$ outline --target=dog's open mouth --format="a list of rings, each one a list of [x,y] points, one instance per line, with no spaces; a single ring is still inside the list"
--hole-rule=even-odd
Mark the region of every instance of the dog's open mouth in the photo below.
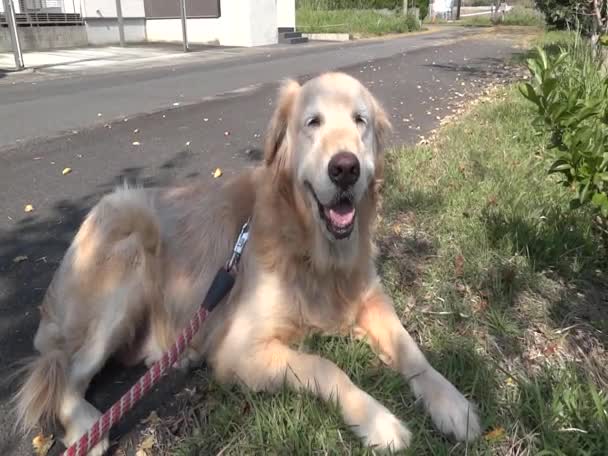
[[[326,205],[321,204],[314,191],[311,184],[306,183],[318,206],[319,212],[321,219],[325,221],[328,231],[337,239],[343,239],[349,237],[353,230],[355,221],[356,211],[353,200],[353,195],[348,192],[344,192],[338,193],[334,199],[330,204]]]

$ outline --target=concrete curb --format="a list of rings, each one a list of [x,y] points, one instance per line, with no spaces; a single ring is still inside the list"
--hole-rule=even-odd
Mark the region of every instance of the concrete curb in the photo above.
[[[302,36],[308,38],[309,40],[330,41],[348,41],[353,39],[351,35],[347,33],[302,33]]]

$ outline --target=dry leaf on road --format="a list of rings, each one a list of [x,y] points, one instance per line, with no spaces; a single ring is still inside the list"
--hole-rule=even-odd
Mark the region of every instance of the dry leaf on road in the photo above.
[[[487,440],[494,441],[502,440],[504,437],[506,433],[504,428],[502,427],[498,427],[486,433],[485,437]]]
[[[137,146],[141,145],[140,144],[140,142],[138,141],[134,141],[132,144],[132,145]]]
[[[28,258],[28,256],[24,255],[20,255],[13,258],[13,263],[19,263],[27,260]]]
[[[28,213],[33,211],[34,209],[33,205],[29,204],[26,204],[24,208],[24,212]]]
[[[67,167],[62,170],[62,175],[66,175],[71,173],[72,172],[72,168],[68,167]]]
[[[39,434],[32,440],[32,444],[35,456],[46,456],[49,451],[54,443],[54,439],[52,434],[47,437],[41,434]]]
[[[218,178],[222,176],[222,170],[220,168],[216,168],[214,172],[213,171],[213,176],[214,178]]]
[[[136,452],[136,456],[149,456],[155,453],[152,450],[156,443],[156,439],[154,435],[147,435],[139,444]]]
[[[153,411],[148,415],[149,416],[141,421],[142,424],[153,425],[157,425],[160,421],[160,419],[156,411]]]

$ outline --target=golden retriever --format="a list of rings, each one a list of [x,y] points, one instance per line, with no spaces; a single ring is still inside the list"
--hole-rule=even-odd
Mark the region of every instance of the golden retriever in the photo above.
[[[409,446],[410,433],[406,426],[379,402],[355,385],[343,371],[326,359],[294,349],[292,345],[311,333],[351,333],[365,337],[384,362],[401,373],[426,407],[438,429],[460,440],[472,440],[480,434],[479,420],[472,404],[430,364],[402,325],[382,287],[374,262],[373,228],[384,161],[382,143],[391,123],[377,101],[359,81],[342,73],[325,73],[302,85],[290,80],[283,84],[267,134],[263,164],[215,187],[195,186],[165,189],[121,188],[103,198],[87,215],[51,282],[41,307],[41,322],[33,343],[40,354],[25,367],[24,381],[15,399],[18,422],[28,429],[48,419],[58,419],[65,431],[64,444],[72,444],[101,414],[83,397],[92,378],[112,355],[130,364],[155,362],[167,349],[201,302],[218,268],[226,262],[242,224],[252,216],[250,236],[233,290],[211,314],[187,350],[181,365],[207,359],[220,382],[236,381],[253,390],[274,391],[286,384],[293,389],[309,391],[328,401],[336,401],[347,424],[368,446],[396,450]],[[90,454],[103,454],[108,446],[107,436]]]

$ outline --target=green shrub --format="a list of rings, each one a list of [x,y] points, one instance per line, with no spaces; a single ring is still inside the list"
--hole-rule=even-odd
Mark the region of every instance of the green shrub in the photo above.
[[[373,10],[327,10],[298,9],[296,15],[296,22],[298,30],[307,33],[345,33],[369,35],[380,35],[392,33],[403,33],[418,30],[421,24],[412,15],[392,14],[388,15],[379,13]]]
[[[368,10],[379,9],[402,10],[403,6],[403,0],[297,0],[296,5],[298,9],[317,10],[332,10],[353,9]],[[410,7],[414,6],[420,9],[420,19],[424,19],[428,15],[429,7],[429,0],[408,0]]]
[[[536,6],[545,16],[547,24],[562,29],[580,29],[584,31],[590,31],[592,28],[592,12],[590,8],[591,2],[586,0],[535,0]]]
[[[429,0],[414,0],[414,6],[418,8],[419,8],[419,16],[421,20],[424,20],[427,16],[429,12]]]
[[[538,125],[550,134],[549,150],[552,163],[549,169],[549,173],[561,176],[561,182],[573,191],[571,207],[576,208],[589,203],[598,211],[603,226],[608,218],[608,80],[601,58],[597,56],[591,44],[578,37],[571,44],[562,46],[557,54],[552,55],[539,48],[535,57],[528,60],[528,67],[532,75],[532,82],[524,84],[521,88],[522,94],[536,106],[538,115]]]
[[[297,8],[324,10],[353,9],[392,9],[401,8],[403,4],[402,0],[297,0],[296,4]]]
[[[500,22],[502,25],[521,26],[544,26],[545,22],[543,14],[534,9],[521,6],[515,6],[505,14],[504,19]]]

